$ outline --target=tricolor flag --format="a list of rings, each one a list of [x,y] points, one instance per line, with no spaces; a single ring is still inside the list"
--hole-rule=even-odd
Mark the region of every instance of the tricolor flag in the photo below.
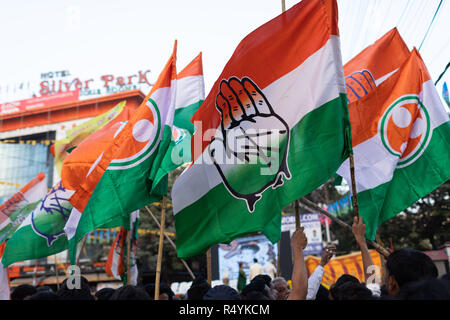
[[[64,159],[62,171],[62,180],[65,187],[75,192],[69,200],[73,204],[74,208],[65,227],[70,243],[72,263],[75,258],[76,245],[88,231],[98,228],[109,228],[128,225],[131,212],[153,202],[155,198],[152,193],[157,193],[153,181],[171,141],[175,103],[176,83],[176,42],[173,53],[152,89],[141,105],[133,114],[128,122],[119,123],[97,131],[84,141]]]
[[[400,69],[371,92],[357,101],[349,105],[355,166],[356,189],[358,194],[359,212],[366,225],[366,238],[373,240],[378,226],[399,213],[432,191],[450,178],[450,120],[427,70],[417,50],[415,48]],[[347,160],[337,172],[350,182]]]
[[[131,243],[132,253],[130,257],[130,274],[131,278],[130,283],[132,285],[136,285],[138,272],[136,262],[137,240],[137,233],[139,222],[139,210],[133,211],[130,216],[130,226],[128,231],[123,227],[120,228],[120,231],[117,235],[110,249],[105,267],[105,271],[116,279],[121,280],[127,285],[127,276],[126,272],[128,255],[127,250],[128,245],[127,242],[127,236],[130,231],[131,233]]]
[[[305,0],[258,28],[241,41],[204,102],[191,120],[197,126],[192,142],[193,162],[175,182],[172,192],[177,238],[177,253],[180,258],[188,258],[204,253],[212,244],[227,243],[244,234],[261,231],[273,242],[279,241],[281,229],[281,211],[286,205],[310,192],[325,182],[334,174],[351,150],[350,129],[339,41],[337,5],[335,0],[317,1]]]
[[[33,207],[34,202],[41,200],[47,193],[47,183],[45,175],[41,172],[10,198],[2,204],[0,206],[0,244],[11,236],[31,211],[29,206]]]
[[[393,28],[373,44],[366,48],[350,61],[345,64],[344,69],[345,78],[348,102],[351,103],[366,95],[377,87],[381,83],[394,74],[409,56],[409,51],[405,43],[401,37],[397,29]]]
[[[69,203],[68,199],[74,192],[64,188],[59,181],[42,199],[25,207],[24,210],[26,216],[24,220],[18,227],[7,243],[2,260],[3,266],[8,266],[15,262],[41,258],[64,251],[68,248],[68,242],[67,237],[63,229],[68,219],[73,206]]]
[[[66,131],[66,138],[55,141],[54,146],[53,144],[54,162],[55,166],[59,175],[61,175],[61,170],[63,161],[70,151],[79,144],[91,134],[100,129],[108,123],[114,121],[125,121],[129,119],[131,111],[129,108],[125,108],[126,104],[126,101],[122,101],[114,107],[106,112],[87,121],[81,124],[76,127]]]
[[[8,272],[7,268],[4,267],[1,261],[1,259],[3,255],[6,244],[6,242],[2,242],[4,243],[0,243],[0,300],[10,300],[10,284],[9,279]]]
[[[203,102],[205,98],[203,73],[202,62],[202,54],[200,53],[197,57],[188,64],[177,76],[177,85],[175,107],[175,113],[172,131],[172,140],[166,154],[156,175],[154,183],[158,184],[161,180],[167,185],[167,177],[168,173],[185,163],[192,161],[191,150],[191,139],[195,129],[194,125],[189,121]],[[163,194],[167,194],[167,187],[161,189]]]

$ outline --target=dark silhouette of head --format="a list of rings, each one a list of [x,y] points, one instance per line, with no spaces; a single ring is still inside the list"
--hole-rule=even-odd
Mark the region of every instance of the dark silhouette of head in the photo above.
[[[343,284],[347,283],[351,283],[360,284],[360,281],[355,277],[351,275],[345,274],[342,275],[342,276],[338,278],[336,282],[330,287],[329,294],[329,298],[332,300],[337,300],[338,293],[339,289]]]
[[[115,289],[106,287],[99,290],[95,293],[95,296],[96,300],[109,300],[109,299],[115,291]]]
[[[315,300],[329,300],[329,291],[326,287],[321,284],[319,287],[319,288],[316,295]]]
[[[437,269],[430,257],[420,251],[409,249],[399,249],[390,254],[386,262],[386,273],[385,280],[387,291],[391,296],[395,296],[403,286],[411,282],[415,282],[421,280],[436,279],[438,275]]]
[[[91,293],[91,292],[88,280],[84,276],[80,276],[79,288],[69,288],[68,283],[67,285],[68,278],[64,279],[64,280],[60,288],[56,293],[60,298],[60,300],[95,300]]]
[[[208,290],[203,297],[203,300],[241,300],[241,297],[236,290],[227,285],[218,285]]]
[[[270,276],[263,274],[262,274],[255,276],[251,281],[251,282],[254,281],[263,281],[266,285],[270,287],[271,283],[271,281],[272,281]]]
[[[187,294],[187,300],[203,300],[203,296],[211,289],[211,287],[207,281],[206,279],[201,276],[200,276],[193,280],[190,288],[188,289]]]
[[[268,286],[266,283],[267,280],[263,277],[255,277],[251,282],[244,287],[241,293],[241,295],[243,299],[247,299],[250,294],[251,293],[255,291],[259,292],[263,294],[270,300],[275,300],[276,298],[274,293],[270,286],[270,281]]]
[[[42,290],[37,292],[25,300],[47,300],[51,301],[60,300],[60,296],[56,293],[50,290]]]
[[[259,261],[255,258],[253,259],[254,263],[257,263]]]
[[[173,298],[175,294],[167,283],[163,282],[164,283],[160,283],[159,293],[160,295],[159,300],[173,300]]]
[[[423,280],[415,282],[411,282],[401,287],[396,299],[403,300],[450,300],[450,281],[445,280],[441,279],[430,279],[428,280]]]
[[[145,289],[139,288],[135,286],[131,285],[125,285],[115,290],[115,291],[108,300],[151,300],[150,296],[148,294]]]
[[[11,295],[11,300],[25,300],[26,298],[31,296],[37,292],[37,291],[36,287],[28,284],[18,285],[12,292]]]
[[[348,281],[336,287],[338,288],[333,294],[334,300],[374,300],[371,290],[367,288],[364,284],[358,283],[352,281]]]

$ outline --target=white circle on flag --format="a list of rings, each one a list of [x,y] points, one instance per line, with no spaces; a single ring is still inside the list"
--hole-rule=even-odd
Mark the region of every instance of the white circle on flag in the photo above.
[[[149,140],[153,135],[154,126],[153,125],[150,121],[146,119],[142,119],[135,123],[133,127],[133,136],[136,141],[141,142],[145,142]]]
[[[401,127],[399,128],[404,128],[408,127],[411,122],[412,118],[410,113],[407,109],[400,107],[393,109],[393,111],[392,118],[396,126]]]

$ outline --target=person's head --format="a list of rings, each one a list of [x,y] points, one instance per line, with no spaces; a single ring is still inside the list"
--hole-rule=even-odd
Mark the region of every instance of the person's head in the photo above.
[[[174,293],[168,284],[163,282],[164,283],[160,283],[159,294],[159,300],[173,300]]]
[[[205,278],[199,276],[192,282],[191,286],[187,291],[187,300],[202,300],[204,295],[205,295],[208,290],[212,288],[211,287]]]
[[[430,257],[420,251],[409,249],[399,249],[390,254],[386,262],[386,271],[385,278],[386,288],[390,296],[394,296],[397,295],[401,288],[408,283],[423,280],[432,279],[436,279],[438,275],[437,269]]]
[[[274,300],[276,299],[275,294],[274,294],[272,289],[267,285],[265,280],[262,278],[256,278],[251,281],[251,282],[244,287],[241,293],[241,297],[245,298],[250,292],[255,291],[261,292],[263,294],[270,300]]]
[[[259,291],[252,291],[243,296],[242,295],[242,300],[272,300],[268,298],[267,295]]]
[[[206,292],[203,297],[203,300],[241,300],[241,297],[236,290],[227,285],[217,285]]]
[[[74,283],[75,287],[73,289],[70,283],[68,286],[68,278],[64,279],[63,283],[57,293],[61,300],[95,300],[91,293],[89,284],[88,280],[84,277],[80,275],[79,288],[76,287],[77,283]]]
[[[289,285],[287,281],[282,277],[275,277],[271,282],[271,287],[274,291],[276,294],[276,300],[285,300],[287,299],[289,295],[291,290]]]
[[[422,280],[420,281],[407,283],[406,285],[402,286],[399,292],[395,298],[401,300],[450,300],[450,282],[446,280],[440,279],[429,279],[427,280]]]
[[[45,286],[40,286],[36,288],[37,292],[46,291],[50,291],[54,292],[53,291],[51,288],[51,287],[44,285]]]
[[[262,274],[255,276],[251,281],[251,282],[256,281],[263,281],[269,288],[271,284],[271,277],[269,275]]]
[[[239,262],[238,264],[240,269],[242,269],[244,265],[243,262]]]
[[[109,300],[109,299],[115,291],[115,289],[106,287],[99,290],[95,293],[95,296],[96,300]]]
[[[37,292],[37,291],[36,287],[28,284],[18,285],[12,292],[11,295],[11,300],[24,300]]]
[[[372,291],[367,288],[364,284],[352,282],[353,281],[349,281],[339,285],[338,290],[333,293],[334,300],[373,300],[374,298],[372,294]]]
[[[125,285],[115,290],[115,291],[108,300],[151,300],[150,296],[148,294],[144,289],[131,285]]]
[[[56,293],[51,290],[40,290],[42,291],[37,291],[37,292],[26,299],[24,300],[48,300],[52,301],[56,300],[60,300],[60,296]]]
[[[329,299],[332,300],[337,300],[338,293],[339,289],[343,284],[347,283],[351,283],[360,284],[360,281],[355,277],[351,275],[345,274],[343,274],[343,275],[339,277],[335,283],[330,287],[329,294]]]
[[[253,260],[254,263],[258,263],[258,261],[255,257]]]

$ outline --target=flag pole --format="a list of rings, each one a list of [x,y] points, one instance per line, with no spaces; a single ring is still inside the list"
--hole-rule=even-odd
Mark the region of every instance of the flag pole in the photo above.
[[[206,253],[207,263],[207,281],[210,286],[211,286],[212,281],[211,268],[211,248],[209,248]]]
[[[281,0],[282,8],[282,12],[285,12],[285,0]]]
[[[300,201],[302,206],[305,207],[310,210],[312,209],[325,215],[338,224],[351,232],[352,231],[352,227],[341,220],[335,217],[328,212],[317,205],[311,201],[305,198],[301,198]],[[379,244],[370,240],[366,239],[367,243],[374,247],[375,250],[387,257],[390,255],[389,251]]]
[[[86,233],[83,239],[82,245],[80,249],[77,254],[76,261],[76,265],[79,265],[79,261],[81,254],[81,252],[83,249],[87,240],[87,235]]]
[[[181,261],[187,270],[190,275],[192,279],[195,279],[195,276],[192,271],[188,265],[185,260],[180,258]],[[158,228],[161,228],[160,224],[156,217],[153,214],[150,209],[146,206],[145,207],[145,208],[148,212],[156,224]],[[174,242],[170,238],[166,232],[164,232],[164,235],[167,240],[176,252],[176,246]]]
[[[55,253],[54,257],[55,265],[55,272],[56,278],[57,290],[59,290],[59,280],[58,273],[57,258]]]
[[[353,203],[355,216],[359,218],[358,203],[357,194],[356,185],[354,165],[354,161],[353,152],[350,152],[349,158],[350,166],[351,183],[352,187]]]
[[[295,217],[296,229],[299,229],[300,227],[300,222],[299,205],[299,200],[297,200],[299,199],[295,200],[294,205]]]
[[[159,245],[157,263],[156,273],[155,286],[155,293],[154,300],[159,300],[160,275],[161,271],[161,265],[163,246],[164,233],[165,219],[166,201],[166,197],[167,196],[163,195],[162,204],[161,216],[160,231]]]

